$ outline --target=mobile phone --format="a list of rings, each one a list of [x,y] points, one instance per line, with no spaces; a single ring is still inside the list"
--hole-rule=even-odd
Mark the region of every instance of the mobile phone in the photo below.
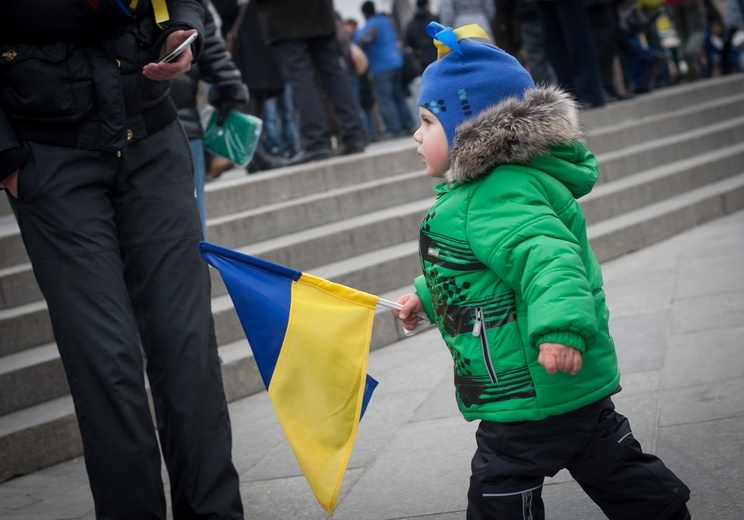
[[[174,50],[166,55],[165,55],[157,60],[156,63],[169,62],[173,61],[176,57],[180,55],[188,46],[196,40],[198,33],[194,32],[182,43]]]

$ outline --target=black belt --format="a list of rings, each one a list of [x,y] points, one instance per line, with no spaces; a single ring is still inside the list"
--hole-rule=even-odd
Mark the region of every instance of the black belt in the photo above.
[[[11,125],[18,140],[65,147],[88,149],[98,149],[105,148],[101,143],[99,122],[85,122],[76,124],[62,125],[47,123],[31,123],[27,121],[11,121]],[[127,117],[126,124],[126,138],[129,142],[141,139],[162,129],[177,118],[177,110],[171,99],[168,97],[160,103],[135,115]]]

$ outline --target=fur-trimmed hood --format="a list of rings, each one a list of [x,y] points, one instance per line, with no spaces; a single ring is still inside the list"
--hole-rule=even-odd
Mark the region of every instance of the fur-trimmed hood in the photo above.
[[[457,127],[451,151],[451,168],[446,178],[449,183],[465,183],[490,173],[495,167],[505,164],[526,164],[536,157],[547,154],[555,145],[567,145],[584,140],[584,133],[580,123],[578,105],[571,95],[555,86],[549,85],[526,91],[522,99],[510,98],[490,107],[471,119],[467,120]]]

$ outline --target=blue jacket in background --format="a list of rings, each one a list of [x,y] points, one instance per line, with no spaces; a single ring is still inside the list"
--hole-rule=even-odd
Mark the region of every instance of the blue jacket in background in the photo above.
[[[403,66],[403,57],[397,43],[397,36],[394,27],[386,15],[378,13],[368,19],[364,27],[356,32],[353,40],[364,50],[368,57],[370,66],[369,70],[372,75]]]

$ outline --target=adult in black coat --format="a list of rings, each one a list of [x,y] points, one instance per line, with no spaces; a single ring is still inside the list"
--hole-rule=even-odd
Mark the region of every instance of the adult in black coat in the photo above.
[[[295,161],[308,161],[329,157],[332,152],[328,125],[316,84],[316,74],[330,101],[341,125],[341,139],[343,143],[343,153],[354,153],[363,151],[366,144],[366,135],[363,129],[353,96],[351,85],[341,65],[334,10],[332,0],[251,0],[257,7],[265,41],[285,78],[291,85],[296,108],[299,114],[299,125],[305,149],[297,155]]]
[[[263,118],[263,108],[266,101],[281,94],[284,88],[285,80],[274,58],[264,42],[261,25],[254,1],[247,2],[235,0],[211,0],[222,20],[221,30],[232,58],[241,73],[250,93],[250,99],[245,108],[246,112],[260,118]],[[271,169],[292,164],[280,158],[271,156],[267,150],[262,136],[253,159],[247,168],[248,173]]]
[[[209,0],[205,0],[204,47],[201,55],[186,74],[171,81],[171,96],[178,110],[178,116],[183,125],[190,143],[194,165],[194,180],[203,233],[206,237],[206,212],[204,194],[204,187],[206,171],[203,143],[203,132],[197,100],[200,79],[210,84],[208,101],[217,111],[217,124],[220,125],[231,109],[242,109],[249,100],[248,91],[242,80],[241,74],[226,49],[224,40],[218,30]]]
[[[410,48],[418,60],[422,70],[437,59],[437,50],[432,39],[426,32],[426,26],[431,22],[439,22],[439,17],[430,11],[430,4],[429,0],[417,0],[417,8],[413,16],[406,26],[404,45]]]
[[[605,98],[594,36],[586,9],[584,0],[537,0],[548,59],[557,77],[557,82],[576,96],[583,109],[604,106]]]
[[[170,80],[187,72],[202,50],[204,9],[201,0],[167,0],[163,2],[102,0],[0,1],[0,182],[4,182],[34,274],[44,298],[78,421],[96,518],[112,520],[165,519],[168,509],[175,520],[200,518],[243,519],[238,474],[231,459],[231,426],[223,385],[210,301],[210,271],[197,250],[202,236],[196,204],[189,148],[169,92]],[[172,62],[156,63],[163,52],[171,52],[195,32],[198,39]],[[167,507],[162,474],[163,461],[168,471],[171,507]]]

